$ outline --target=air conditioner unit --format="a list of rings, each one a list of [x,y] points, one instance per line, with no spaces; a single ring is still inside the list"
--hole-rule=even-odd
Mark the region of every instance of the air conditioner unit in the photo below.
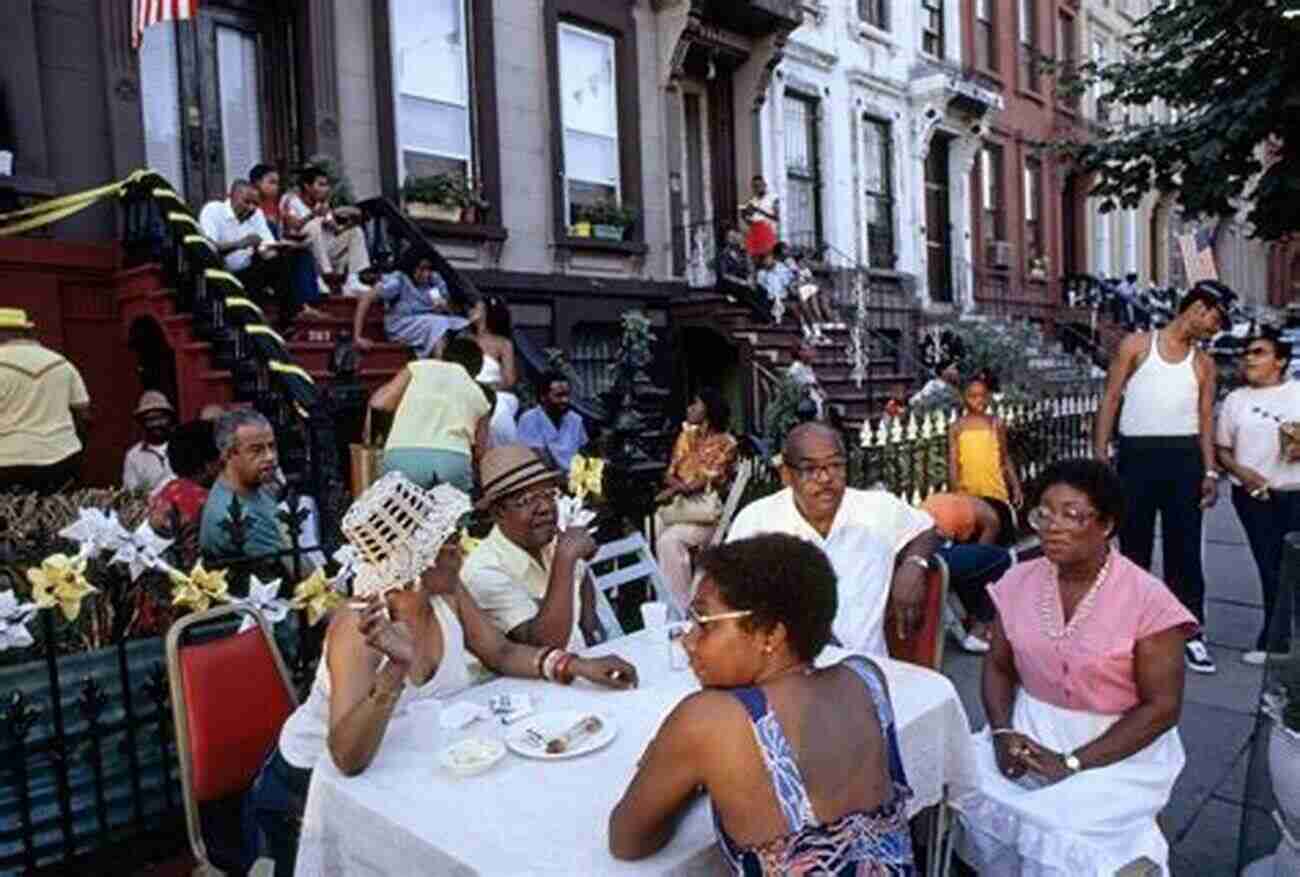
[[[987,246],[987,262],[990,267],[1005,268],[1010,268],[1012,264],[1012,247],[1010,243],[1005,241],[990,241]]]

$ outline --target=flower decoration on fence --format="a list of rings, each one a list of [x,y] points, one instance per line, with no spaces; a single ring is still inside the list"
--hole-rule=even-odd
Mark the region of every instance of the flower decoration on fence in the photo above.
[[[146,521],[140,524],[134,532],[127,533],[126,537],[111,559],[111,563],[123,563],[129,566],[132,581],[136,580],[147,569],[170,569],[161,556],[173,542],[159,536]]]
[[[51,608],[57,605],[69,622],[75,620],[80,613],[82,602],[87,595],[98,592],[85,578],[87,560],[79,555],[72,557],[57,552],[46,558],[39,567],[27,569],[27,577],[32,586],[35,605],[39,608]]]
[[[463,556],[468,558],[483,540],[471,536],[468,530],[462,530],[460,535],[459,546]],[[561,503],[564,503],[562,498]]]
[[[174,585],[173,594],[173,605],[186,606],[197,612],[207,611],[214,602],[232,602],[225,570],[206,570],[200,560],[188,575],[172,568],[168,568],[169,575]]]
[[[589,495],[599,499],[603,496],[603,480],[605,464],[605,460],[597,457],[585,457],[581,455],[575,455],[572,460],[569,471],[569,489],[571,494],[581,500],[585,499]]]
[[[333,555],[333,560],[340,565],[336,575],[330,580],[330,585],[341,592],[345,591],[356,573],[360,561],[360,557],[355,547],[348,542],[337,549]]]
[[[40,607],[34,603],[19,603],[12,590],[0,593],[0,651],[16,647],[25,647],[33,644],[34,640],[26,626],[35,616]]]
[[[318,569],[297,585],[290,605],[294,608],[306,610],[309,625],[314,626],[331,611],[343,603],[344,597],[331,586],[322,569]]]
[[[117,551],[131,535],[121,524],[115,511],[104,512],[100,508],[79,508],[77,520],[60,531],[59,535],[67,539],[79,543],[79,557],[88,558],[103,551]]]
[[[248,597],[243,599],[236,599],[232,602],[255,609],[261,613],[273,627],[285,619],[292,607],[289,601],[279,598],[279,590],[282,580],[278,578],[264,583],[255,575],[251,575],[249,580]],[[254,626],[255,622],[252,616],[245,616],[239,630],[242,632]]]

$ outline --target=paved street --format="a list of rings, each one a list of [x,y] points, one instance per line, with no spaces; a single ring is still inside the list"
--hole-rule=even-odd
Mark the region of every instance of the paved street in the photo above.
[[[1249,745],[1263,673],[1240,662],[1241,653],[1253,645],[1262,616],[1260,586],[1254,562],[1225,488],[1221,499],[1207,516],[1205,558],[1208,597],[1207,634],[1220,672],[1208,677],[1189,672],[1180,729],[1188,761],[1161,822],[1174,850],[1173,872],[1176,877],[1224,877],[1238,873],[1239,839],[1246,836],[1251,859],[1276,846],[1278,837],[1266,812],[1271,803],[1253,809],[1243,828],[1243,804],[1247,799]],[[975,728],[985,723],[979,701],[979,658],[961,653],[949,643],[944,668],[959,688]],[[1267,770],[1261,762],[1256,782],[1262,782]]]

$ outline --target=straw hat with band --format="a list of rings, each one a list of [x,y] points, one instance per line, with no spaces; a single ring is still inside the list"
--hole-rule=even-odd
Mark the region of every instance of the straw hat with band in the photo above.
[[[27,330],[35,328],[35,324],[29,320],[25,310],[18,308],[0,308],[0,330]]]
[[[163,393],[153,390],[142,393],[134,413],[136,417],[152,411],[163,411],[174,414],[174,407]]]
[[[507,445],[488,450],[480,463],[481,496],[475,504],[475,509],[485,509],[499,499],[532,486],[557,482],[562,474],[549,466],[530,448],[520,445]]]

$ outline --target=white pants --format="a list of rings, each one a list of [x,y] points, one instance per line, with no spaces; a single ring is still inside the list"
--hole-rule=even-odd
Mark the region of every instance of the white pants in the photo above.
[[[683,617],[692,597],[692,571],[690,549],[703,547],[709,544],[715,529],[714,525],[674,524],[660,530],[656,543],[657,561],[671,592],[666,597],[669,604],[677,610],[679,615]]]

